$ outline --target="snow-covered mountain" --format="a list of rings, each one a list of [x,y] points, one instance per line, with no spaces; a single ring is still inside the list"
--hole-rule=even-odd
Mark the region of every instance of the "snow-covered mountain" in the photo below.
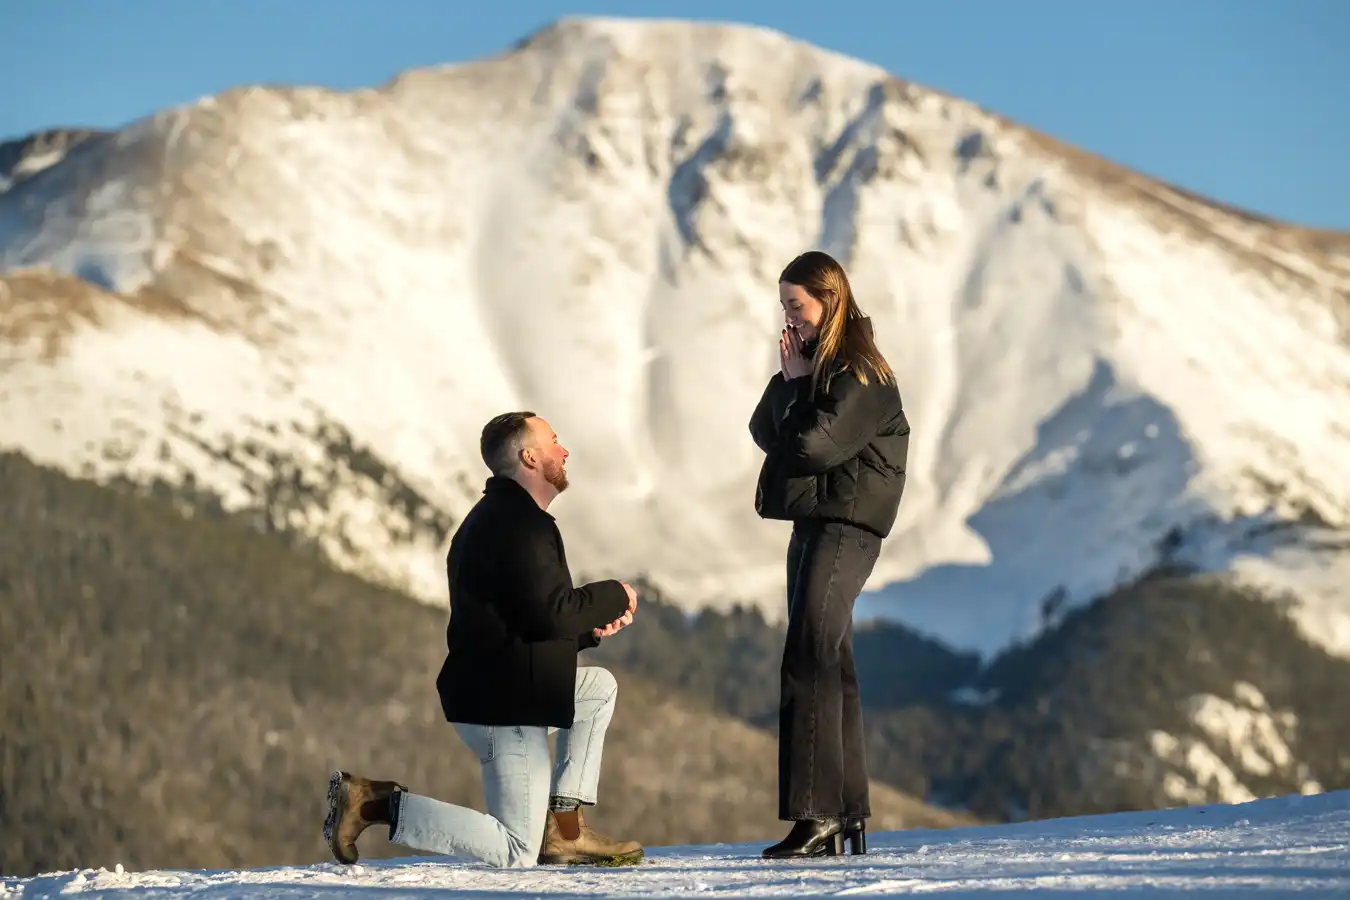
[[[1196,894],[1344,897],[1350,886],[1350,791],[1310,797],[1292,796],[1243,803],[936,831],[921,829],[871,836],[869,856],[787,862],[758,860],[759,844],[650,848],[644,865],[614,869],[540,868],[529,870],[492,869],[456,858],[420,857],[340,867],[334,864],[235,871],[125,871],[122,866],[53,873],[25,879],[0,879],[0,897],[22,900],[93,893],[164,898],[215,896],[269,900],[297,894],[354,900],[368,894],[408,896],[430,890],[446,896],[497,897],[584,896],[663,897],[713,891],[718,897],[864,895],[941,892],[950,896],[1007,895],[1049,889],[1058,897],[1090,897],[1109,890],[1130,896],[1177,897]]]
[[[906,500],[859,613],[893,615],[956,646],[991,652],[1039,627],[1045,600],[1074,605],[1168,557],[1297,587],[1309,636],[1349,653],[1350,394],[1350,238],[1260,220],[1094,158],[967,103],[764,29],[684,22],[565,19],[493,58],[409,72],[375,90],[244,88],[83,139],[0,195],[0,444],[82,476],[166,483],[316,543],[340,566],[442,604],[444,540],[482,485],[478,429],[495,412],[528,407],[548,417],[570,449],[573,489],[556,507],[579,573],[649,577],[689,606],[750,601],[780,613],[786,525],[758,521],[751,506],[759,455],[745,431],[748,414],[776,363],[777,272],[798,251],[817,246],[842,258],[898,377],[914,431]]]

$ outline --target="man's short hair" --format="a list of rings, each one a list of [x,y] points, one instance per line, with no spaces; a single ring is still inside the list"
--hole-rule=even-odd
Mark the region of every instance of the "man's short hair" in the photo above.
[[[501,414],[492,418],[483,428],[480,439],[480,452],[483,460],[494,476],[506,477],[514,474],[518,463],[518,455],[529,433],[528,420],[536,416],[533,411],[515,411]]]

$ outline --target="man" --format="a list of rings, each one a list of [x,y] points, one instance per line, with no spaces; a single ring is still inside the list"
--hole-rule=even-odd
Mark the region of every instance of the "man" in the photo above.
[[[447,656],[436,682],[444,715],[482,764],[487,814],[422,796],[393,781],[373,781],[338,771],[330,780],[324,835],[336,860],[348,864],[357,862],[356,838],[371,824],[387,824],[391,842],[436,854],[474,857],[496,867],[637,862],[644,856],[640,843],[611,840],[588,828],[580,807],[596,803],[604,737],[613,712],[617,688],[613,675],[601,667],[578,667],[577,654],[630,624],[638,602],[632,587],[614,579],[573,587],[559,530],[547,508],[568,485],[565,467],[568,454],[546,421],[527,411],[497,415],[482,429],[480,452],[491,473],[482,496],[457,529],[446,560],[451,604]],[[548,736],[559,729],[558,762],[551,770]]]

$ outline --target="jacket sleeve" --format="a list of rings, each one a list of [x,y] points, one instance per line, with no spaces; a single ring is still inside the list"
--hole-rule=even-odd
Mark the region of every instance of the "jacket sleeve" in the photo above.
[[[765,453],[773,452],[777,447],[779,436],[779,426],[792,396],[792,389],[780,371],[771,378],[751,416],[749,427],[752,438],[758,447]]]
[[[812,393],[812,378],[808,376],[791,380],[795,393],[787,414],[781,425],[777,449],[780,456],[791,469],[802,474],[817,474],[839,465],[859,454],[877,435],[879,417],[877,385],[865,385],[851,372],[845,371],[833,377],[828,392]]]
[[[533,642],[560,639],[576,639],[619,618],[628,609],[628,596],[618,580],[604,580],[575,587],[559,552],[556,528],[535,524],[505,547],[502,568],[505,582],[496,593],[498,611],[509,628],[524,640]]]

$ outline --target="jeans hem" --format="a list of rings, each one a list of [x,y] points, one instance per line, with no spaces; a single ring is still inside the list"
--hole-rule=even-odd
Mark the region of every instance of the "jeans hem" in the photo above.
[[[588,806],[593,806],[597,805],[597,798],[593,795],[586,796],[569,793],[552,793],[551,798],[574,800],[583,805]]]
[[[396,790],[391,793],[389,802],[391,823],[388,829],[388,842],[397,844],[401,843],[403,825],[400,814],[400,810],[402,791]]]

